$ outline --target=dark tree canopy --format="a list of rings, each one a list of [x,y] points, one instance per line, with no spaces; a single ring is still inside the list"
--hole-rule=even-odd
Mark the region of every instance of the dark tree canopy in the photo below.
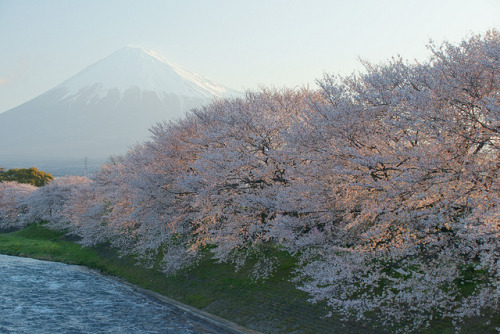
[[[38,187],[43,186],[48,182],[54,179],[52,175],[43,171],[40,171],[34,167],[29,168],[15,169],[10,169],[6,171],[0,170],[0,181],[16,181],[20,183],[30,184]]]

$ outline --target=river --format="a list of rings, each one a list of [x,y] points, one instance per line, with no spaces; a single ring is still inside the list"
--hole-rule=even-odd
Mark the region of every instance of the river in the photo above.
[[[162,303],[117,281],[87,270],[79,266],[10,256],[0,255],[0,333],[229,333],[209,323],[181,311],[173,306]]]

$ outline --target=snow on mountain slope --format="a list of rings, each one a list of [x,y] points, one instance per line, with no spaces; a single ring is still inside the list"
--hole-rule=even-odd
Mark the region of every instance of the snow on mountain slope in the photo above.
[[[127,47],[118,51],[88,67],[78,74],[45,93],[0,115],[0,166],[8,167],[14,163],[29,161],[56,161],[59,165],[62,160],[82,159],[86,156],[90,159],[105,160],[109,155],[123,153],[131,145],[146,139],[149,134],[148,129],[156,122],[182,117],[189,109],[208,103],[213,99],[241,95],[236,92],[180,67],[153,51]]]
[[[88,67],[74,77],[62,83],[58,87],[66,90],[61,99],[78,96],[80,90],[93,84],[99,85],[96,91],[100,98],[110,89],[117,88],[121,93],[132,86],[138,87],[142,90],[155,92],[160,96],[166,94],[172,94],[184,96],[213,98],[226,96],[231,91],[198,74],[186,70],[153,51],[130,47],[126,47],[117,51],[110,56]]]

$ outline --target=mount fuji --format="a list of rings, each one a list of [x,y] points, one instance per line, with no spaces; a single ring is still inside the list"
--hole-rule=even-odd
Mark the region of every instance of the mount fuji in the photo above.
[[[240,93],[220,85],[198,74],[194,73],[174,64],[164,57],[152,51],[138,48],[126,47],[95,63],[49,91],[19,106],[0,114],[0,166],[8,168],[36,166],[46,170],[71,169],[71,165],[82,168],[84,159],[99,164],[111,155],[125,152],[128,147],[147,138],[149,134],[148,129],[156,122],[174,119],[182,117],[186,111],[210,102],[214,99],[240,95]]]

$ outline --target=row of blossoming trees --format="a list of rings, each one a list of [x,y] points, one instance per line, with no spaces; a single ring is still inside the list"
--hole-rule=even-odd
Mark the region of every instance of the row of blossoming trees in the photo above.
[[[343,77],[328,75],[318,81],[320,90],[264,89],[246,94],[245,98],[222,100],[192,111],[182,120],[153,126],[151,140],[131,149],[126,155],[110,159],[91,180],[80,177],[61,178],[37,189],[13,183],[1,183],[0,202],[3,224],[17,224],[45,220],[55,229],[64,229],[79,236],[84,246],[106,242],[126,253],[138,254],[146,260],[161,254],[164,271],[171,272],[189,264],[207,252],[220,261],[231,261],[239,268],[250,256],[258,259],[254,272],[257,278],[272,274],[276,259],[263,249],[271,247],[285,249],[299,258],[301,264],[296,272],[296,284],[311,295],[314,301],[326,300],[332,310],[349,318],[361,318],[370,311],[377,311],[384,323],[402,322],[414,329],[427,325],[435,315],[460,321],[489,309],[498,309],[500,289],[500,34],[494,30],[482,36],[474,36],[457,45],[428,46],[432,54],[427,62],[410,64],[397,58],[380,65],[365,63],[364,73]],[[2,212],[14,203],[25,203],[17,208],[21,213],[6,215]]]

